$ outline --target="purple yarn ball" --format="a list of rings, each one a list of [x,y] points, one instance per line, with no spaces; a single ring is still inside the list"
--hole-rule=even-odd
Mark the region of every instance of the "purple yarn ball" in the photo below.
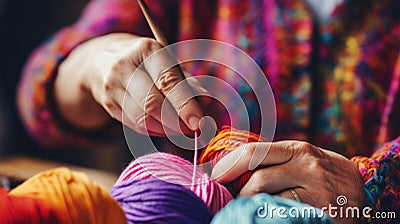
[[[143,179],[156,178],[168,182],[178,184],[190,190],[203,200],[203,201],[214,215],[233,199],[233,197],[230,193],[224,186],[213,180],[212,180],[210,176],[201,170],[197,169],[193,186],[192,187],[193,171],[193,164],[190,162],[178,156],[166,153],[153,153],[138,158],[130,163],[128,167],[122,172],[116,183],[134,179]]]
[[[156,179],[145,179],[143,180],[130,180],[116,183],[111,190],[111,194],[120,204],[126,215],[126,217],[129,223],[194,223],[210,223],[212,218],[211,212],[208,209],[204,202],[191,191],[180,185],[171,183]]]

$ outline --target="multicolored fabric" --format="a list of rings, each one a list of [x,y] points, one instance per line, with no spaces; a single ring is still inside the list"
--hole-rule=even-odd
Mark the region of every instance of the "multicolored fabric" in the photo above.
[[[336,9],[329,20],[321,24],[314,23],[309,7],[301,0],[252,0],[246,1],[232,0],[204,1],[186,0],[177,1],[153,0],[148,2],[152,10],[171,42],[196,38],[209,38],[223,41],[238,47],[250,55],[265,72],[274,92],[277,105],[278,122],[275,139],[293,139],[306,140],[314,144],[350,156],[360,155],[372,157],[356,157],[352,160],[359,166],[366,182],[365,188],[369,195],[369,202],[375,205],[375,209],[398,209],[400,195],[398,149],[398,139],[385,145],[373,154],[374,150],[387,141],[397,138],[400,132],[400,98],[399,90],[400,68],[400,35],[399,18],[400,2],[387,0],[362,2],[354,0],[347,0]],[[92,0],[75,24],[60,31],[32,54],[24,70],[19,89],[18,101],[22,118],[32,136],[42,143],[51,146],[88,142],[109,136],[110,128],[105,128],[103,134],[88,134],[68,126],[57,114],[52,98],[52,86],[58,66],[75,46],[91,38],[113,32],[129,32],[141,35],[151,36],[135,0]],[[231,73],[216,69],[216,75],[230,83],[245,100],[251,119],[251,131],[257,132],[260,116],[258,112],[257,101],[249,89],[238,80],[233,80]],[[208,69],[191,67],[189,73],[200,74]]]
[[[318,123],[315,134],[317,141],[325,141],[326,136],[334,136],[335,142],[341,142],[343,147],[348,151],[348,155],[367,155],[373,151],[366,151],[361,149],[372,149],[376,146],[399,136],[400,119],[395,115],[400,113],[400,101],[398,84],[399,80],[399,52],[400,47],[399,36],[399,17],[392,10],[400,8],[400,4],[393,1],[370,2],[369,7],[352,1],[347,1],[348,5],[343,5],[338,8],[329,23],[321,27],[319,53],[320,57],[318,71],[320,75],[316,79],[323,84],[317,88],[323,88],[325,93],[316,95],[315,100],[321,104],[315,114]]]
[[[358,156],[351,159],[359,168],[361,174],[365,181],[364,187],[366,194],[366,199],[365,206],[368,206],[373,209],[370,214],[376,214],[377,211],[390,211],[399,214],[400,210],[400,161],[399,157],[400,153],[400,137],[385,144],[375,152],[373,156],[369,158]],[[375,220],[375,222],[383,223],[392,221],[394,220]],[[372,218],[367,221],[374,222]]]

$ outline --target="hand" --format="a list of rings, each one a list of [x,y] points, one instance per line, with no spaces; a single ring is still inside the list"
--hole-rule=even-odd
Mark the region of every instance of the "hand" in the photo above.
[[[361,212],[364,199],[363,180],[356,166],[348,159],[336,153],[317,147],[305,142],[297,141],[280,141],[282,142],[264,143],[249,143],[241,146],[227,155],[218,162],[213,169],[212,175],[218,182],[225,183],[232,181],[248,170],[249,164],[253,163],[252,158],[259,161],[258,167],[249,180],[241,190],[238,196],[251,196],[263,192],[288,198],[295,199],[290,189],[294,189],[298,195],[301,202],[320,208],[326,207],[330,204],[337,207],[336,200],[338,196],[343,195],[347,198],[347,202],[346,206],[357,206]],[[257,158],[257,155],[267,155],[263,156]],[[256,154],[256,158],[252,157]]]
[[[142,67],[138,68],[149,56],[163,47],[153,39],[118,33],[92,39],[78,46],[61,65],[55,84],[56,100],[64,117],[73,124],[81,128],[92,129],[107,123],[111,117],[120,121],[139,133],[157,136],[165,136],[164,126],[169,133],[175,134],[183,132],[187,134],[194,130],[198,129],[199,121],[203,116],[201,109],[194,97],[192,90],[187,83],[176,85],[185,78],[178,67],[169,68],[173,60],[165,54],[160,54],[145,62]],[[193,85],[197,92],[207,92],[192,81],[188,83]],[[182,122],[178,122],[180,117]]]

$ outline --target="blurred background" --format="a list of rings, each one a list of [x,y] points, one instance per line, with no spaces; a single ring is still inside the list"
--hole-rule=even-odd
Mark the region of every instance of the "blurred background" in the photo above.
[[[0,36],[1,50],[0,58],[1,86],[0,105],[1,123],[2,143],[2,155],[20,152],[33,152],[38,146],[31,141],[24,130],[18,116],[15,97],[16,93],[16,89],[24,63],[31,52],[42,42],[48,38],[61,27],[70,24],[78,17],[81,10],[88,1],[82,0],[40,0],[36,1],[22,0],[0,0],[0,26],[2,31]]]
[[[124,144],[111,146],[118,149],[81,150],[77,149],[51,150],[44,150],[27,135],[19,119],[15,99],[17,86],[23,66],[29,55],[34,49],[62,27],[72,24],[79,16],[81,11],[84,7],[88,0],[11,0],[0,0],[0,25],[1,29],[0,42],[0,75],[1,79],[0,84],[0,176],[2,173],[2,165],[11,158],[20,158],[20,156],[26,160],[24,164],[28,166],[40,160],[51,161],[105,170],[114,173],[119,173],[131,158],[131,155],[127,149],[121,150]]]

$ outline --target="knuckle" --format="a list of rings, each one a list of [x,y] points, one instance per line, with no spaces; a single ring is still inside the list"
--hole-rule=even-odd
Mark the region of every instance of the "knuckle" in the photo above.
[[[133,123],[135,124],[137,128],[142,128],[146,127],[146,123],[147,115],[145,114],[142,115],[137,117],[135,122]]]
[[[105,83],[113,87],[118,85],[127,84],[132,76],[135,70],[136,66],[130,62],[130,57],[120,57],[111,62],[111,65],[107,74],[103,79],[103,83]]]
[[[125,64],[126,64],[126,59],[122,57],[120,58],[118,58],[114,60],[111,64],[111,73],[122,71],[120,70],[123,69]]]
[[[103,103],[102,103],[104,108],[109,114],[112,118],[117,119],[118,119],[118,117],[115,111],[116,111],[117,106],[114,101],[110,98],[106,97],[108,98],[103,99]]]
[[[243,156],[246,158],[252,158],[253,154],[254,155],[256,148],[256,144],[249,143],[245,145],[245,149],[243,153]]]
[[[105,93],[108,94],[113,91],[117,87],[119,82],[117,78],[112,74],[109,74],[103,78],[102,88]]]
[[[157,94],[151,93],[145,98],[144,105],[144,110],[145,110],[147,114],[160,114],[162,101],[160,101],[159,96],[158,98]]]
[[[113,89],[114,88],[114,84],[109,82],[105,82],[107,83],[104,83],[103,88],[104,91],[107,95],[110,94],[110,93]]]
[[[114,103],[112,99],[110,97],[106,96],[104,97],[103,97],[102,101],[105,108],[112,109],[114,107]]]
[[[161,92],[166,93],[170,92],[174,87],[176,83],[178,83],[180,80],[180,76],[175,73],[169,70],[166,70],[159,75],[155,83],[157,87]]]
[[[299,146],[300,142],[298,141],[288,141],[286,147],[287,151],[296,151],[300,148]]]
[[[148,135],[147,130],[154,128],[155,123],[154,125],[153,119],[150,114],[146,113],[143,113],[143,114],[137,117],[135,122],[132,122],[135,124],[136,128],[137,129],[141,129],[146,131],[146,135],[147,133]]]
[[[161,49],[161,45],[154,39],[150,38],[140,38],[137,43],[140,48],[149,52],[150,53],[152,53]]]
[[[298,147],[299,142],[297,141],[285,141],[285,145],[283,147],[284,150],[281,150],[281,152],[286,159],[287,157],[287,161],[293,160],[292,159],[296,156],[294,155],[298,155],[298,153],[299,145]]]
[[[312,155],[314,151],[313,148],[313,146],[309,143],[305,141],[293,141],[290,146],[293,151],[301,152],[302,153],[306,154],[310,154]]]
[[[146,128],[150,125],[150,121],[151,115],[147,113],[143,113],[139,115],[136,118],[136,122],[133,122],[137,125],[136,126],[141,128],[148,129]]]
[[[298,141],[297,145],[298,149],[308,151],[306,152],[311,151],[311,144],[305,141]]]

